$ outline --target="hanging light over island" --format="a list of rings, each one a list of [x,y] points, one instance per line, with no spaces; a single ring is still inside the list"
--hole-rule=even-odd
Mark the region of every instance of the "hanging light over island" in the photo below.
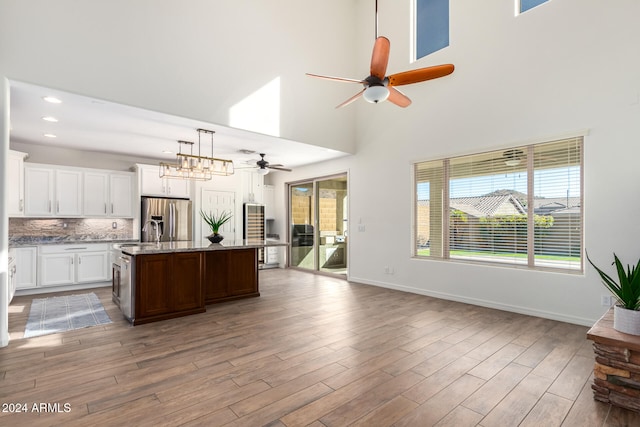
[[[178,140],[179,147],[179,151],[176,156],[176,163],[160,162],[160,177],[196,180],[211,180],[213,175],[226,176],[234,174],[234,166],[231,160],[217,158],[213,157],[213,135],[215,131],[203,129],[197,129],[198,135],[198,149],[197,154],[193,154],[194,142]],[[211,135],[211,156],[205,156],[201,155],[201,137],[202,133]]]

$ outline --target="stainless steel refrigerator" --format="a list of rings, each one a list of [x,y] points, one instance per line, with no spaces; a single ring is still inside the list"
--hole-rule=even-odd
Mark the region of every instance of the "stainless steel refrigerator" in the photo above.
[[[178,241],[192,241],[192,201],[181,199],[141,197],[141,241],[146,242],[155,242],[159,232],[161,242]]]

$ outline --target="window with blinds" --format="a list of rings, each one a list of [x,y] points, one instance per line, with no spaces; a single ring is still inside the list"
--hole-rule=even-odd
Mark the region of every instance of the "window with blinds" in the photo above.
[[[415,256],[478,262],[495,263],[527,267],[582,271],[582,217],[582,137],[446,159],[414,164],[416,197],[415,214]]]

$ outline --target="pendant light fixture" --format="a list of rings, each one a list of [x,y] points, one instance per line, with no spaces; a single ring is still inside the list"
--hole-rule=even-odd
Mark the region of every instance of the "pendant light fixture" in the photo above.
[[[160,177],[199,180],[203,181],[212,179],[213,175],[227,176],[234,173],[234,166],[232,160],[221,159],[213,157],[213,135],[215,131],[203,129],[197,129],[198,135],[198,150],[197,155],[193,153],[194,142],[178,140],[179,146],[179,151],[176,157],[176,163],[172,163],[160,162]],[[211,140],[211,157],[201,155],[201,134],[210,134]]]

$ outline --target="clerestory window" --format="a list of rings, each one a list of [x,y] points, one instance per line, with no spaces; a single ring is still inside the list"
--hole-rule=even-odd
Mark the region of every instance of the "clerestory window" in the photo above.
[[[420,59],[449,45],[449,0],[415,0],[415,15],[416,59]]]
[[[548,1],[549,0],[516,0],[517,4],[518,2],[518,7],[519,13],[523,13]]]

